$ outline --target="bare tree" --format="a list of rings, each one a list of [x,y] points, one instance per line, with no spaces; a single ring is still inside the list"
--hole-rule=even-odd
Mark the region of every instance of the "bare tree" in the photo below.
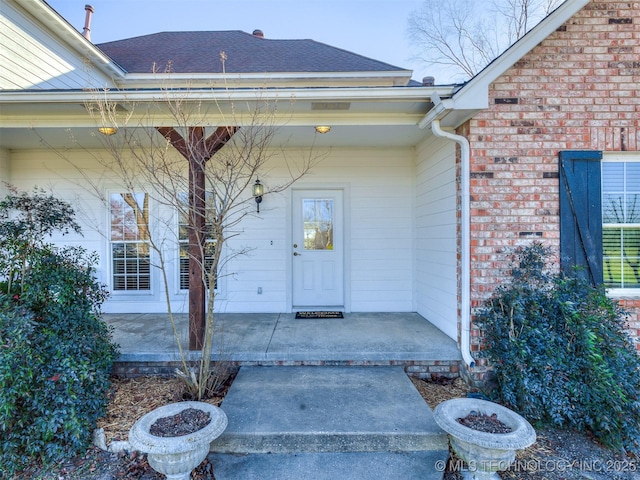
[[[417,52],[413,58],[431,67],[437,67],[440,73],[446,72],[450,74],[452,81],[467,80],[477,73],[561,3],[564,0],[493,0],[489,2],[469,0],[449,0],[445,2],[437,0],[424,0],[422,7],[412,13],[408,21],[408,34]]]
[[[243,219],[254,214],[255,204],[251,189],[258,176],[266,173],[270,159],[277,155],[284,159],[288,176],[278,184],[270,183],[266,194],[283,191],[305,174],[318,160],[311,148],[290,161],[291,152],[273,143],[278,126],[286,122],[286,108],[277,108],[275,100],[265,100],[259,88],[253,98],[235,102],[231,90],[211,91],[214,99],[202,100],[201,95],[190,91],[165,89],[162,97],[151,103],[128,101],[126,92],[98,91],[85,106],[101,127],[117,127],[117,135],[100,137],[104,148],[101,152],[85,149],[103,169],[102,177],[96,179],[87,175],[80,164],[73,164],[83,177],[85,187],[112,210],[114,199],[105,194],[104,182],[116,179],[122,191],[114,201],[130,212],[127,232],[135,239],[141,239],[149,253],[143,253],[144,261],[161,273],[167,310],[179,351],[181,366],[177,373],[184,380],[193,396],[200,399],[214,389],[220,379],[211,360],[214,347],[214,334],[222,330],[214,315],[216,287],[229,261],[250,251],[245,247],[232,248],[229,241],[242,233]],[[189,346],[183,345],[173,310],[168,266],[175,257],[176,248],[179,248],[180,262],[187,260],[189,273],[185,284],[189,291]],[[165,213],[154,216],[149,213],[149,199],[156,205],[162,206]],[[199,350],[198,359],[194,365],[187,350]],[[201,296],[193,295],[195,290],[202,292]],[[63,151],[59,155],[70,161]],[[219,349],[225,347],[219,339]],[[214,118],[218,125],[210,125]]]

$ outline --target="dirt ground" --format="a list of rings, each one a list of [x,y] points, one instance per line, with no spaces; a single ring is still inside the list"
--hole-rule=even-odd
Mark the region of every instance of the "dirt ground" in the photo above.
[[[534,445],[518,453],[516,461],[509,471],[499,473],[502,479],[543,480],[567,480],[578,479],[601,480],[640,480],[640,460],[630,458],[603,448],[586,435],[552,429],[536,429],[538,437]],[[143,377],[132,379],[114,378],[107,415],[99,422],[98,427],[104,429],[107,445],[113,441],[126,440],[129,429],[140,416],[164,404],[182,400],[183,388],[180,380],[155,377]],[[107,480],[127,479],[158,480],[165,478],[150,468],[144,455],[133,452],[109,453],[92,446],[85,454],[46,469],[35,467],[20,475],[19,479],[38,480]],[[454,382],[440,381],[428,382],[412,378],[413,383],[431,408],[445,400],[466,395],[468,390],[465,384],[459,379]],[[453,454],[444,473],[444,480],[457,480],[463,478],[459,472],[465,465]],[[215,480],[213,466],[205,460],[192,474],[192,480]],[[222,396],[207,401],[220,406]]]

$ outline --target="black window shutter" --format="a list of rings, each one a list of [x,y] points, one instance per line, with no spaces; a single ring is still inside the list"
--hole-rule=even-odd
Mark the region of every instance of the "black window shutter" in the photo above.
[[[594,285],[603,283],[602,211],[601,184],[601,151],[563,151],[559,153],[560,209],[560,250],[561,270],[570,275],[576,274],[583,276]]]

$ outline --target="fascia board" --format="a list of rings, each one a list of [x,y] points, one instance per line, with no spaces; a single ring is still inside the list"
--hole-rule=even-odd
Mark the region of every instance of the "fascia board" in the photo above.
[[[126,73],[114,62],[73,27],[51,7],[43,1],[39,0],[10,0],[12,1],[30,14],[49,30],[51,34],[56,36],[63,42],[83,57],[88,58],[95,67],[108,76],[117,79],[123,79]]]
[[[418,124],[420,129],[430,128],[433,121],[438,120],[443,128],[455,128],[467,121],[482,110],[482,108],[477,108],[461,107],[455,98],[441,100],[437,97],[433,97],[434,102],[434,106],[421,120]]]
[[[480,72],[461,87],[454,97],[457,108],[468,109],[488,109],[488,89],[490,84],[503,74],[512,66],[536,46],[544,40],[574,15],[588,4],[590,0],[567,0],[510,47]]]
[[[84,103],[99,95],[101,99],[116,102],[150,102],[173,98],[185,101],[204,101],[209,100],[217,102],[247,100],[276,100],[286,98],[305,100],[339,101],[360,100],[397,101],[423,101],[428,102],[435,96],[447,98],[453,94],[454,86],[443,86],[441,87],[373,87],[357,88],[353,87],[335,88],[289,88],[267,89],[183,89],[122,90],[62,91],[0,91],[0,103],[14,104],[19,103]]]
[[[206,73],[173,73],[165,74],[151,73],[147,74],[129,73],[119,82],[119,86],[126,89],[143,88],[160,88],[169,84],[173,88],[215,87],[230,86],[234,88],[242,86],[262,86],[281,85],[294,86],[298,84],[306,86],[312,84],[325,83],[328,87],[332,84],[349,84],[367,86],[380,86],[381,81],[390,86],[406,86],[411,79],[412,71],[394,71],[392,72],[278,72],[256,73],[226,73],[222,74]]]

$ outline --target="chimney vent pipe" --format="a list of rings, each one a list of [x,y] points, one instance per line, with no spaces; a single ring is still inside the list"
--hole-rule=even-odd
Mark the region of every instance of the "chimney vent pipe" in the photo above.
[[[434,86],[435,84],[435,78],[432,76],[425,76],[427,77],[423,77],[422,84],[424,86]]]
[[[86,15],[85,20],[85,24],[83,30],[83,35],[87,40],[91,41],[90,33],[91,29],[90,27],[91,25],[92,14],[94,13],[94,7],[90,5],[86,4],[85,7]]]

